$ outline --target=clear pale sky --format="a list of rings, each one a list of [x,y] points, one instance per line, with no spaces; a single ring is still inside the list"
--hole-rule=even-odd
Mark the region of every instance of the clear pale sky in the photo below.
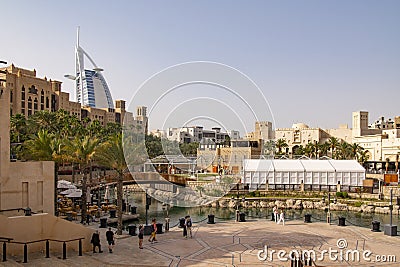
[[[366,110],[370,112],[370,122],[381,116],[392,117],[399,115],[400,85],[400,1],[167,1],[53,1],[2,1],[0,3],[1,19],[0,58],[21,67],[38,70],[38,76],[63,81],[63,90],[70,92],[74,101],[73,82],[64,78],[64,74],[74,73],[74,46],[76,42],[76,27],[81,26],[81,45],[102,69],[114,99],[125,99],[129,102],[133,94],[147,78],[169,66],[190,61],[213,61],[229,65],[245,73],[259,86],[269,102],[274,115],[275,127],[290,127],[294,123],[300,121],[315,127],[332,128],[346,122],[351,128],[351,111]],[[161,124],[154,119],[151,128],[161,128]],[[232,123],[227,128],[242,128]],[[252,117],[246,119],[253,126]],[[172,110],[164,103],[166,109]]]

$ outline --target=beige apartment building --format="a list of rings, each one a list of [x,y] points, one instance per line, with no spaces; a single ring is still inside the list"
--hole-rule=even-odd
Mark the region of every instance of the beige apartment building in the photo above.
[[[352,142],[360,145],[368,152],[369,160],[372,161],[386,161],[387,158],[390,161],[395,161],[398,154],[400,154],[400,117],[394,117],[394,123],[385,123],[383,118],[377,123],[369,124],[369,119],[368,112],[364,111],[359,111],[357,112],[353,112],[353,131]]]
[[[276,128],[273,134],[274,138],[266,139],[260,138],[267,135],[262,133],[262,127],[256,123],[255,131],[246,135],[249,140],[263,140],[263,141],[275,139],[284,139],[288,146],[285,151],[288,156],[292,157],[295,151],[300,145],[304,147],[309,143],[324,143],[332,136],[351,144],[354,143],[358,144],[366,150],[369,157],[368,161],[384,161],[388,159],[395,162],[396,157],[400,152],[400,116],[396,116],[393,120],[391,119],[386,120],[382,117],[370,124],[369,121],[369,113],[366,111],[357,111],[352,113],[352,128],[348,128],[348,126],[343,124],[338,127],[333,129],[311,128],[307,125],[303,123],[296,123],[290,128]],[[272,129],[272,125],[263,129]]]
[[[0,126],[0,210],[6,210],[30,207],[33,212],[42,212],[54,214],[54,162],[38,161],[40,162],[10,162],[10,113],[11,107],[10,103],[11,91],[7,86],[4,86],[5,82],[0,82]],[[10,211],[9,214],[18,213],[17,211]]]
[[[5,86],[9,91],[10,115],[18,114],[22,114],[26,117],[34,114],[39,111],[45,110],[53,112],[61,109],[66,111],[70,114],[75,116],[80,120],[87,118],[92,121],[97,119],[103,127],[109,123],[123,123],[128,126],[137,131],[147,132],[148,119],[146,114],[147,108],[142,106],[138,107],[136,111],[136,117],[125,109],[126,104],[124,100],[119,100],[115,101],[115,108],[97,108],[86,106],[81,106],[79,102],[70,101],[70,93],[62,91],[62,82],[45,78],[40,78],[36,76],[36,70],[29,70],[16,67],[13,65],[0,69],[7,73],[2,75],[2,79],[6,80]]]

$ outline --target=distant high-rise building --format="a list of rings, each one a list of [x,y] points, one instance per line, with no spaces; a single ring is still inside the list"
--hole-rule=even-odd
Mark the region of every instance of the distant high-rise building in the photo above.
[[[102,69],[97,66],[93,60],[83,48],[79,44],[79,29],[78,27],[77,36],[77,43],[75,49],[75,77],[68,76],[75,80],[75,86],[77,102],[81,103],[83,106],[87,106],[99,108],[114,108],[113,100],[108,86],[104,77],[101,73]],[[84,60],[85,56],[93,66],[93,69],[89,69],[85,68]]]

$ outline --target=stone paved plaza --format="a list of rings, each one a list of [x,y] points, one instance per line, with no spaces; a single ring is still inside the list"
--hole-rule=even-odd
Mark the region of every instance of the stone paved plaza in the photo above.
[[[316,266],[400,266],[400,237],[392,237],[386,236],[381,232],[373,232],[369,229],[352,226],[341,227],[320,222],[314,222],[307,224],[302,221],[288,221],[284,226],[265,220],[250,220],[246,222],[224,221],[216,221],[216,225],[204,223],[194,224],[193,239],[184,239],[182,235],[182,229],[174,227],[170,232],[158,235],[158,242],[150,244],[145,236],[143,249],[138,249],[138,237],[125,235],[118,237],[116,246],[112,254],[108,253],[105,238],[105,229],[101,229],[103,254],[87,252],[81,257],[71,252],[66,260],[62,260],[60,255],[51,255],[51,259],[45,259],[43,254],[29,255],[28,264],[21,263],[22,256],[14,258],[10,256],[8,262],[0,262],[0,266],[19,266],[23,265],[36,266],[256,266],[292,266],[290,261],[280,261],[275,253],[272,260],[260,261],[257,256],[258,251],[268,244],[268,252],[283,250],[288,253],[292,250],[315,250],[318,256],[321,250],[338,249],[337,239],[345,238],[348,246],[342,250],[360,250],[360,262],[354,261],[349,256],[349,261],[344,260],[331,261],[327,253],[322,261],[316,261]],[[377,255],[395,255],[397,262],[379,262],[375,260]],[[369,257],[371,261],[364,260],[361,253],[366,250],[373,252]],[[98,229],[96,225],[89,226]]]

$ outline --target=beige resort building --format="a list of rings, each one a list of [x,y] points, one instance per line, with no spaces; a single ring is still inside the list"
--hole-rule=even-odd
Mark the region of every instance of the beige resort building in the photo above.
[[[320,143],[326,142],[331,137],[335,137],[351,144],[354,143],[358,144],[366,150],[369,157],[368,161],[384,161],[388,158],[391,162],[396,160],[396,155],[400,153],[400,117],[396,117],[392,120],[385,121],[383,117],[369,125],[369,115],[367,111],[358,111],[352,113],[352,129],[345,125],[341,125],[337,128],[333,129],[311,128],[307,125],[303,123],[299,123],[293,124],[292,128],[279,128],[275,129],[275,140],[284,139],[288,145],[285,152],[291,157],[296,148],[302,145],[303,147],[309,143],[317,142]]]
[[[7,255],[21,255],[23,251],[23,245],[14,242],[27,242],[46,239],[67,240],[78,238],[82,238],[82,245],[83,251],[91,250],[90,238],[93,230],[54,216],[54,195],[55,189],[54,162],[46,161],[22,162],[10,162],[10,111],[19,107],[11,105],[10,98],[15,104],[15,99],[11,93],[18,83],[9,79],[9,73],[1,73],[0,82],[0,200],[0,237],[12,238],[11,242],[7,244]],[[44,241],[27,245],[30,253],[43,251]],[[62,243],[51,242],[51,252],[62,252]],[[78,247],[78,241],[67,244],[67,251],[77,253]],[[46,109],[46,95],[51,101],[52,93],[46,91],[47,87],[43,86],[44,96],[44,109]],[[21,209],[31,208],[32,216],[25,216]],[[31,113],[36,109],[33,103]],[[39,110],[42,102],[37,102]],[[25,116],[30,113],[25,109]],[[57,84],[49,82],[49,86]],[[49,110],[53,109],[49,102]]]
[[[123,100],[115,100],[115,108],[98,108],[87,106],[81,106],[79,102],[70,101],[70,93],[62,91],[62,82],[45,78],[40,78],[36,76],[36,70],[29,70],[17,67],[13,64],[4,68],[0,68],[5,73],[0,74],[2,79],[7,80],[2,85],[9,91],[10,115],[21,114],[27,117],[34,114],[39,111],[44,110],[53,112],[62,109],[75,116],[80,120],[87,118],[92,121],[97,119],[103,127],[109,123],[118,123],[131,126],[134,130],[148,133],[148,127],[147,108],[142,106],[136,108],[136,117],[132,112],[126,111],[126,102]]]

